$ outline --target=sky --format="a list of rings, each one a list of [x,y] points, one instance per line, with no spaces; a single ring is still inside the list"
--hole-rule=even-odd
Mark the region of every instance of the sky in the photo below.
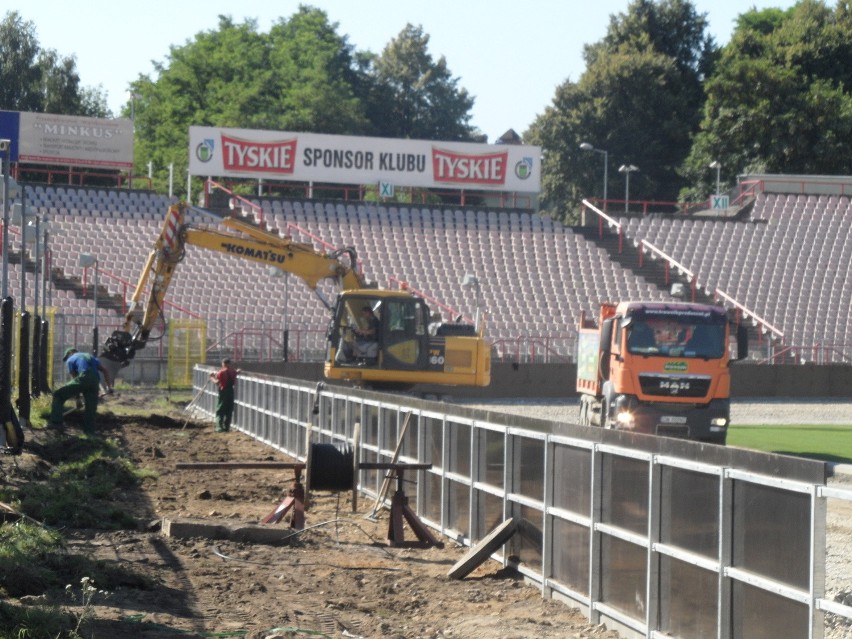
[[[583,46],[603,39],[612,16],[626,12],[630,0],[599,0],[595,3],[564,0],[308,0],[301,2],[324,10],[340,35],[345,35],[354,48],[378,53],[409,24],[421,26],[430,39],[429,52],[435,60],[444,55],[450,72],[475,100],[471,122],[493,142],[510,128],[522,134],[551,102],[556,88],[566,80],[578,81],[584,70]],[[63,0],[27,0],[18,11],[24,20],[34,23],[40,47],[75,57],[82,85],[103,88],[114,116],[127,103],[129,83],[143,73],[154,77],[153,61],[165,63],[171,46],[183,46],[198,33],[217,29],[219,15],[229,15],[237,22],[255,18],[260,31],[265,32],[281,17],[288,18],[299,9],[299,1],[234,0],[151,0],[132,4],[103,0],[88,0],[84,3],[68,3]],[[729,40],[739,14],[751,8],[790,8],[794,0],[692,0],[699,13],[707,14],[710,33],[721,46]]]

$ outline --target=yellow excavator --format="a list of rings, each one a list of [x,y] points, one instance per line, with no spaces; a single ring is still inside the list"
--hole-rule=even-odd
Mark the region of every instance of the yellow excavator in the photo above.
[[[367,387],[406,390],[417,384],[484,386],[490,385],[491,346],[484,336],[484,322],[477,326],[450,322],[429,327],[433,316],[424,299],[408,290],[387,290],[369,286],[358,268],[355,248],[348,247],[329,252],[318,251],[310,244],[300,243],[266,230],[247,219],[234,216],[219,218],[226,231],[187,223],[187,211],[194,210],[218,218],[211,212],[180,203],[169,206],[162,229],[146,261],[129,306],[122,329],[114,331],[106,341],[99,357],[114,376],[146,345],[152,330],[161,317],[164,300],[176,268],[184,258],[189,245],[230,255],[234,258],[273,266],[301,278],[331,312],[327,335],[328,342],[324,370],[326,379],[345,380]],[[317,285],[326,279],[338,285],[338,298],[333,302],[326,299]]]

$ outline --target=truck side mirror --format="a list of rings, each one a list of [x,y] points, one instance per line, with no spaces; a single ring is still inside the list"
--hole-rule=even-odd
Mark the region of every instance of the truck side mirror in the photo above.
[[[599,356],[600,360],[599,365],[601,374],[604,379],[609,378],[610,366],[610,356],[614,321],[611,317],[610,319],[603,320],[600,333],[600,351]]]
[[[747,357],[748,353],[748,346],[749,340],[748,331],[745,325],[739,324],[737,328],[737,360],[741,360]]]

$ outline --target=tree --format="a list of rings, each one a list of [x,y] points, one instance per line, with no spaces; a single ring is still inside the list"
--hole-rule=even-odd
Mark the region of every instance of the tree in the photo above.
[[[270,31],[271,49],[270,63],[272,68],[271,96],[280,115],[276,128],[291,130],[346,134],[362,133],[370,128],[361,102],[356,93],[358,75],[351,47],[346,37],[337,34],[337,23],[329,23],[325,12],[300,6],[299,11],[287,21],[282,20]]]
[[[579,199],[590,194],[601,195],[601,157],[579,150],[580,143],[587,142],[609,153],[608,194],[611,199],[623,199],[615,194],[625,180],[615,169],[622,164],[635,164],[640,170],[631,177],[630,199],[676,200],[683,182],[676,172],[691,148],[691,137],[697,130],[703,107],[702,81],[717,59],[717,50],[711,38],[706,35],[707,17],[698,14],[692,4],[683,0],[635,0],[629,5],[627,13],[612,17],[607,35],[599,42],[585,47],[586,69],[578,82],[567,81],[557,89],[553,104],[539,117],[524,137],[543,146],[545,153],[542,194],[545,206],[557,217],[573,219]]]
[[[0,108],[7,110],[104,117],[110,117],[102,91],[81,88],[74,57],[63,57],[54,50],[43,50],[39,45],[33,23],[23,19],[17,11],[8,12],[0,25]]]
[[[189,127],[193,125],[303,131],[346,134],[363,134],[371,129],[355,87],[359,81],[357,65],[345,37],[339,36],[323,11],[302,6],[289,20],[279,19],[267,35],[258,31],[256,21],[249,19],[238,25],[229,17],[220,15],[218,29],[197,34],[193,40],[180,47],[171,47],[167,61],[155,66],[157,79],[141,75],[132,85],[136,115],[137,163],[144,166],[149,160],[162,169],[173,163],[179,171],[185,171]]]
[[[470,141],[478,134],[469,124],[474,100],[465,89],[458,86],[458,79],[452,77],[445,58],[441,56],[436,63],[428,51],[429,38],[419,26],[407,25],[372,62],[375,83],[370,109],[379,135],[400,138]]]
[[[682,171],[693,185],[689,194],[697,200],[713,190],[707,165],[718,160],[724,169],[729,183],[740,173],[761,172],[829,174],[852,173],[852,149],[848,144],[852,130],[852,73],[847,62],[852,56],[852,21],[848,2],[841,1],[834,12],[817,0],[803,0],[788,10],[752,10],[740,16],[730,42],[725,48],[716,72],[707,82],[707,98],[701,128]]]

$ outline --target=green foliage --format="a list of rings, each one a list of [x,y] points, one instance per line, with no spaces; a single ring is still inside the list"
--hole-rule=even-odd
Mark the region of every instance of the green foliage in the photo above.
[[[375,98],[371,105],[374,121],[379,135],[400,138],[469,141],[478,133],[469,126],[470,112],[474,102],[465,89],[458,87],[458,78],[453,78],[443,55],[436,63],[428,51],[429,36],[423,32],[422,27],[409,24],[386,47],[373,64],[377,88]]]
[[[729,430],[727,441],[728,445],[762,451],[801,456],[822,461],[852,463],[852,426],[787,425],[783,426],[733,426]]]
[[[116,493],[138,485],[141,474],[133,469],[128,460],[121,457],[114,443],[98,437],[85,436],[76,438],[58,438],[41,446],[40,454],[46,460],[57,464],[45,482],[34,481],[21,485],[14,493],[4,496],[7,500],[15,502],[24,514],[50,525],[64,525],[83,528],[118,529],[136,527],[136,522],[121,506],[121,501],[115,499]]]
[[[830,174],[849,174],[852,170],[852,150],[847,142],[852,131],[852,70],[847,63],[852,57],[852,20],[846,3],[840,3],[834,11],[818,0],[803,0],[785,12],[777,9],[753,10],[743,14],[714,74],[706,83],[706,100],[701,128],[682,172],[692,185],[686,194],[694,198],[708,194],[715,177],[706,167],[714,160],[723,164],[722,178],[728,184],[733,183],[737,174],[747,172]]]
[[[708,34],[706,17],[697,13],[692,3],[681,0],[635,0],[629,5],[627,13],[612,17],[608,32],[603,40],[585,48],[587,68],[578,82],[567,81],[557,88],[553,104],[540,115],[524,137],[525,141],[542,145],[545,150],[542,183],[542,205],[559,219],[571,220],[581,198],[592,194],[601,198],[601,155],[580,151],[579,144],[588,142],[598,149],[607,150],[609,159],[607,189],[609,199],[623,199],[625,180],[616,169],[623,164],[637,165],[640,171],[631,175],[629,199],[676,200],[682,184],[675,171],[690,152],[692,136],[697,129],[703,103],[702,80],[713,67],[718,51]]]
[[[0,24],[0,109],[104,117],[110,116],[102,91],[82,88],[74,57],[65,57],[53,50],[42,50],[37,39],[34,23],[24,20],[17,11],[9,11]]]
[[[69,629],[69,623],[57,606],[12,606],[0,600],[0,639],[57,639],[63,636],[63,632]]]
[[[50,568],[48,559],[63,548],[63,542],[58,533],[25,523],[12,524],[3,524],[0,528],[0,588],[7,596],[18,597],[27,594],[39,594],[54,581],[55,574]]]
[[[97,561],[82,555],[69,554],[59,532],[26,523],[0,525],[0,593],[7,597],[37,596],[62,590],[78,605],[72,615],[65,614],[59,606],[51,604],[16,606],[0,602],[0,639],[38,638],[53,639],[60,637],[79,638],[84,624],[92,619],[94,598],[108,595],[100,587],[111,589],[126,587],[144,589],[153,586],[149,580],[129,569],[120,562]]]
[[[148,588],[152,583],[122,562],[96,560],[83,554],[70,554],[60,530],[30,523],[33,519],[49,524],[101,529],[137,528],[137,522],[123,508],[126,493],[134,488],[144,473],[134,470],[114,441],[97,437],[75,437],[57,436],[29,442],[28,446],[53,470],[48,473],[40,469],[33,472],[25,484],[2,486],[0,498],[27,516],[16,523],[0,524],[0,596],[13,597],[48,595],[45,601],[55,600],[50,595],[62,590],[71,591],[77,604],[72,614],[67,614],[59,607],[51,604],[16,606],[0,603],[0,639],[26,637],[52,639],[63,637],[75,639],[85,635],[86,622],[91,621],[93,598],[104,594],[93,586],[113,590],[120,587]]]
[[[156,77],[142,76],[132,83],[133,103],[126,106],[123,114],[128,115],[132,107],[135,117],[137,172],[151,160],[155,169],[154,188],[166,189],[169,165],[174,164],[174,175],[184,174],[187,167],[188,130],[191,125],[313,132],[334,134],[391,136],[433,139],[468,140],[475,133],[468,124],[473,100],[451,75],[444,58],[434,62],[427,50],[429,37],[410,25],[379,55],[355,51],[324,11],[303,5],[289,19],[279,18],[267,34],[260,32],[252,19],[236,25],[230,17],[220,16],[217,29],[197,34],[193,40],[171,50],[165,62],[156,65]]]

